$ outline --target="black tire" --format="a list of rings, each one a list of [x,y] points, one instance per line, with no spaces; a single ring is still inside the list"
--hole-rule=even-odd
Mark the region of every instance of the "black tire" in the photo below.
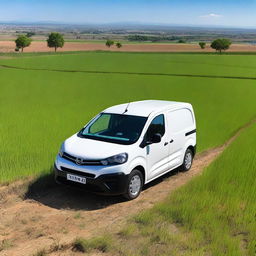
[[[190,170],[192,166],[193,160],[194,155],[193,154],[192,150],[188,148],[185,153],[183,161],[183,164],[181,166],[181,171],[185,172]]]
[[[135,169],[130,173],[127,183],[126,188],[126,192],[124,195],[125,198],[129,200],[132,200],[136,198],[140,195],[143,185],[143,176],[141,172],[139,170]],[[133,194],[132,189],[132,184],[130,183],[133,183],[133,186],[135,190]],[[137,183],[137,187],[136,185]]]

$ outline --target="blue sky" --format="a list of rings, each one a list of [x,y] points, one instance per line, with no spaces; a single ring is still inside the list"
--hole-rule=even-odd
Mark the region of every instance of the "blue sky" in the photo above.
[[[49,21],[71,23],[101,23],[124,22],[135,22],[156,24],[199,25],[230,26],[237,27],[256,27],[256,0],[190,0],[120,0],[35,0],[0,0],[0,21],[22,21],[26,22],[35,21]]]

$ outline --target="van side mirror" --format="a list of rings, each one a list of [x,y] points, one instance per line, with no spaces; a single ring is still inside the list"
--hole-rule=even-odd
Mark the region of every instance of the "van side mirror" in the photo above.
[[[161,134],[157,133],[153,135],[151,139],[151,143],[157,143],[161,142],[161,138],[162,138]]]
[[[143,148],[148,145],[161,142],[161,139],[162,137],[160,133],[157,133],[153,134],[153,135],[150,140],[146,140],[146,138],[144,138],[144,139],[140,145],[141,148]]]

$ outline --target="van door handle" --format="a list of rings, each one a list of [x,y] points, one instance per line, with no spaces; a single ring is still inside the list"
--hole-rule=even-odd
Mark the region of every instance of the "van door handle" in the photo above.
[[[168,145],[168,142],[166,142],[165,141],[164,146]]]
[[[174,141],[173,138],[170,142],[171,143],[175,142]]]

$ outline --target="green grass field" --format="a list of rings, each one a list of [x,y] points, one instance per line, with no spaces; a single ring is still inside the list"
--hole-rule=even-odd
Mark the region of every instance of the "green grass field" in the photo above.
[[[82,53],[47,55],[30,54],[10,59],[0,59],[0,65],[6,65],[12,67],[27,68],[25,70],[0,67],[0,144],[0,182],[10,181],[24,176],[49,172],[60,145],[64,139],[78,131],[90,118],[106,107],[116,104],[130,101],[146,99],[157,99],[183,101],[192,102],[196,114],[198,133],[198,150],[201,151],[224,143],[236,130],[255,116],[256,103],[255,99],[256,91],[255,81],[251,79],[235,79],[204,77],[188,77],[188,75],[255,77],[256,56],[230,55],[174,54],[155,54],[90,52]],[[103,71],[107,73],[85,73],[87,71]],[[85,71],[85,72],[65,72],[67,71]],[[183,76],[173,76],[169,74],[178,74]],[[31,69],[48,69],[46,70],[29,70]],[[118,74],[114,72],[123,72]]]
[[[115,255],[147,255],[154,256],[161,255],[165,256],[170,255],[177,256],[184,255],[189,256],[194,255],[199,256],[207,255],[218,256],[222,255],[235,256],[252,256],[256,254],[256,182],[255,178],[256,160],[255,156],[256,146],[255,133],[256,135],[256,123],[246,129],[223,153],[223,154],[204,171],[202,175],[195,178],[188,184],[177,190],[168,197],[165,201],[158,204],[151,209],[143,212],[133,218],[115,235],[108,235],[108,240],[107,249]],[[77,239],[74,245],[77,246],[77,242],[81,247],[99,249],[99,241],[103,242],[106,241],[105,236],[96,239],[89,240]],[[97,245],[93,241],[98,241]]]
[[[88,52],[86,53],[76,53],[52,55],[39,55],[38,58],[34,58],[32,53],[27,55],[31,58],[18,58],[15,60],[10,59],[1,61],[2,64],[10,65],[18,67],[41,69],[73,71],[80,71],[115,72],[124,72],[163,74],[174,74],[216,76],[252,77],[256,78],[256,59],[254,55],[223,55],[221,56],[217,54],[182,54],[160,53],[126,53],[92,52]]]
[[[256,55],[172,54],[158,54],[87,52],[89,53],[39,54],[11,55],[12,59],[0,58],[0,183],[6,182],[30,175],[36,175],[50,172],[52,164],[62,141],[79,130],[90,118],[106,107],[123,102],[146,99],[160,99],[192,102],[195,110],[197,122],[198,149],[200,152],[224,143],[242,126],[256,117]],[[202,175],[195,178],[188,184],[174,192],[164,201],[134,217],[118,234],[109,234],[87,240],[81,238],[74,241],[74,248],[88,253],[94,249],[119,255],[148,255],[152,256],[187,255],[211,255],[250,256],[256,254],[256,184],[255,178],[256,160],[255,156],[256,146],[256,124],[245,130],[224,152],[220,157],[205,170]]]

